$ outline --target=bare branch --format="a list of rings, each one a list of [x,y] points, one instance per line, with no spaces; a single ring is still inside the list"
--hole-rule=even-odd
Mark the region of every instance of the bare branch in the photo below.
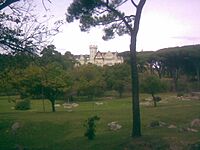
[[[50,28],[46,25],[51,18],[51,16],[39,22],[37,16],[36,16],[32,14],[32,9],[33,5],[30,3],[27,5],[22,6],[23,8],[16,6],[18,5],[9,6],[12,11],[11,14],[3,14],[6,16],[0,18],[0,47],[3,47],[3,49],[6,49],[11,52],[22,52],[31,51],[36,53],[36,52],[40,51],[42,47],[46,46],[50,41],[50,38],[58,33],[59,33],[59,29],[63,22],[62,20],[55,22],[53,27]],[[18,11],[18,10],[22,10],[23,11]]]
[[[1,10],[13,3],[20,1],[18,0],[7,0],[2,4],[0,6],[0,10]]]
[[[45,5],[44,0],[42,0],[43,7],[44,7],[46,11],[48,10]]]
[[[137,9],[138,5],[133,1],[135,0],[131,0],[132,3]]]
[[[109,4],[109,0],[106,0],[106,4]]]
[[[45,6],[44,0],[42,0],[43,7],[44,7],[47,12],[49,9],[47,9],[46,4]],[[50,3],[53,3],[49,0],[46,0]]]

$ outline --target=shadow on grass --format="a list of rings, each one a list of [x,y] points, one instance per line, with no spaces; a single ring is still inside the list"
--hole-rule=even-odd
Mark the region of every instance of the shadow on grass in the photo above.
[[[125,146],[124,144],[124,150],[168,150],[170,149],[170,145],[166,140],[162,139],[159,137],[145,136],[141,136],[143,137],[135,138],[130,138],[130,139],[126,144]]]

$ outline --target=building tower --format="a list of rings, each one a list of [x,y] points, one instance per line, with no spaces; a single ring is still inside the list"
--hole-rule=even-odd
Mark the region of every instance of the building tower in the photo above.
[[[97,46],[95,45],[91,45],[89,46],[90,52],[90,62],[93,63],[94,63],[94,58],[97,52]]]

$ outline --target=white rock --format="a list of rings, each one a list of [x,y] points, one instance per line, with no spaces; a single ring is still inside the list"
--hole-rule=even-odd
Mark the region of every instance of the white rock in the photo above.
[[[200,119],[197,118],[197,119],[192,120],[191,125],[190,123],[191,127],[200,127]]]
[[[53,105],[56,107],[60,107],[62,105],[58,104]]]
[[[110,122],[112,123],[108,123],[108,126],[110,130],[114,131],[118,130],[122,128],[123,127],[116,122]]]
[[[103,102],[97,102],[94,104],[99,105],[103,105]]]
[[[150,102],[142,102],[139,104],[146,106],[151,106],[153,104]]]
[[[20,123],[19,122],[15,122],[11,127],[13,134],[17,133],[16,132],[20,127]]]
[[[80,105],[76,103],[72,103],[72,105],[71,103],[72,107],[78,107]]]
[[[187,128],[188,131],[194,132],[198,132],[198,130],[191,128]]]
[[[174,125],[172,124],[167,127],[171,129],[174,128],[178,128]]]
[[[71,109],[73,107],[70,105],[64,105],[64,108]]]
[[[167,125],[165,122],[159,121],[159,126],[161,126],[162,127]]]
[[[145,101],[152,101],[152,98],[145,98]]]
[[[70,105],[68,103],[64,103],[62,104],[63,106]]]

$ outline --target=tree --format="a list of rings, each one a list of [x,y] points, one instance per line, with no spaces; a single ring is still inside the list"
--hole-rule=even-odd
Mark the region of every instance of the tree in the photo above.
[[[75,63],[75,59],[71,53],[70,52],[66,52],[63,56],[60,52],[56,51],[56,47],[53,45],[49,45],[47,46],[42,50],[40,54],[42,55],[41,59],[40,60],[40,65],[44,66],[50,63],[55,62],[60,64],[63,68],[63,69],[67,70],[73,68],[73,67]]]
[[[73,70],[74,82],[75,82],[74,85],[78,92],[78,93],[84,95],[89,97],[87,98],[93,99],[93,98],[102,94],[103,94],[105,87],[105,83],[102,74],[102,68],[98,66],[91,64],[87,64],[89,65],[84,65],[77,67]]]
[[[16,91],[17,89],[19,92],[19,86],[17,86],[17,82],[20,80],[21,76],[18,76],[22,70],[29,66],[33,61],[32,57],[31,56],[26,54],[27,53],[17,53],[16,55],[6,54],[0,54],[0,73],[1,85],[0,87],[2,94],[10,95],[12,93],[13,95]],[[15,85],[15,87],[14,89],[12,85]]]
[[[20,89],[24,89],[20,91],[23,92],[27,95],[30,96],[40,96],[42,95],[51,102],[52,112],[55,112],[55,102],[59,94],[65,95],[63,94],[68,91],[68,88],[70,88],[70,85],[68,81],[67,83],[68,77],[65,72],[60,65],[55,63],[51,63],[44,67],[33,65],[31,65],[24,70],[23,73],[24,76],[22,78],[20,82],[18,82]]]
[[[13,53],[22,52],[35,53],[41,50],[43,46],[48,44],[50,40],[48,39],[52,36],[55,35],[59,32],[59,28],[62,24],[63,22],[59,20],[54,23],[54,26],[51,27],[47,26],[47,22],[52,18],[46,16],[48,15],[44,15],[43,18],[39,18],[38,16],[34,14],[33,9],[34,11],[34,7],[30,0],[28,1],[23,1],[17,0],[21,2],[19,2],[14,5],[9,5],[7,4],[12,4],[12,2],[16,2],[16,0],[14,1],[8,0],[4,0],[4,2],[0,7],[2,6],[3,7],[5,2],[8,7],[0,12],[0,47],[5,51]]]
[[[164,87],[161,81],[158,77],[154,75],[152,75],[145,77],[145,78],[141,84],[141,89],[143,92],[151,94],[152,98],[153,98],[154,106],[155,107],[157,106],[157,102],[162,99],[159,99],[159,97],[156,97],[155,94],[163,91],[164,89]]]
[[[130,47],[131,63],[131,67],[132,89],[132,103],[133,120],[132,137],[137,137],[141,136],[141,122],[140,118],[139,95],[139,86],[138,75],[136,55],[136,42],[139,26],[142,10],[146,0],[140,0],[138,4],[133,0],[112,0],[114,1],[106,0],[74,0],[72,4],[69,7],[67,11],[67,21],[72,22],[75,20],[80,20],[80,27],[81,31],[89,31],[90,27],[94,27],[100,25],[104,26],[105,35],[103,37],[104,41],[115,37],[115,33],[120,36],[125,34],[129,34],[131,39]],[[135,9],[135,15],[126,15],[125,13],[120,11],[119,7],[128,1]]]
[[[57,98],[58,95],[65,92],[67,90],[67,86],[65,82],[63,82],[65,77],[65,75],[64,71],[63,71],[61,66],[55,63],[56,64],[51,64],[47,65],[44,70],[43,75],[45,75],[45,78],[42,83],[43,89],[43,93],[45,97],[46,98],[51,102],[52,108],[52,112],[55,112],[55,102]]]
[[[143,51],[142,52],[138,52],[137,54],[138,66],[138,72],[140,73],[144,73],[146,71],[150,71],[148,70],[152,71],[151,70],[149,67],[150,65],[148,61],[150,57],[154,52],[150,51],[145,51],[147,52]]]
[[[118,92],[119,94],[120,99],[122,96],[122,95],[129,85],[130,81],[130,66],[128,64],[122,63],[124,64],[117,64],[113,66],[105,66],[104,69],[105,73],[104,71],[104,77],[107,85],[107,89],[110,90],[114,90]]]

